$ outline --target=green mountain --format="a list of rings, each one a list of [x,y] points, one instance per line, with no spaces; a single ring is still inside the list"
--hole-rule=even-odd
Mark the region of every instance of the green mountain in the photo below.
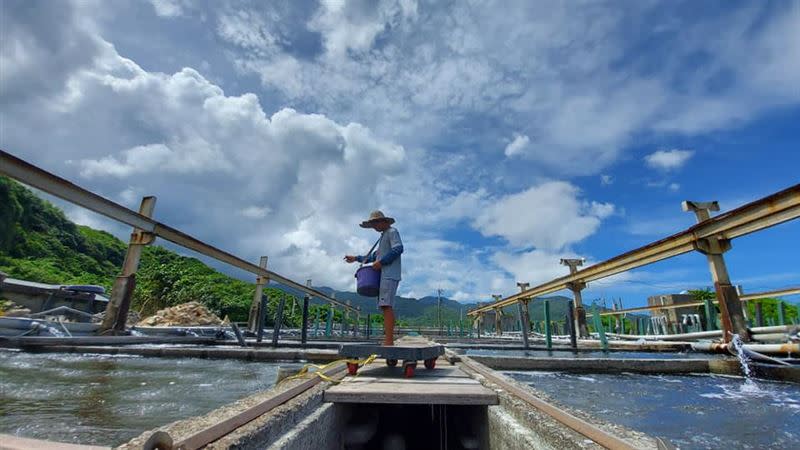
[[[60,210],[15,181],[0,176],[0,270],[15,278],[54,284],[97,284],[109,290],[122,265],[127,244],[108,233],[72,223]],[[201,302],[221,317],[228,316],[234,321],[247,321],[254,292],[254,284],[239,280],[212,269],[196,258],[186,257],[159,246],[145,247],[137,276],[137,282],[132,308],[145,316],[165,307],[196,300]],[[396,302],[396,312],[401,325],[415,326],[436,325],[438,316],[437,297],[429,296],[418,299],[399,297]],[[284,319],[286,325],[295,326],[300,323],[302,294],[288,287],[272,284],[264,291],[269,298],[267,323],[271,324],[278,302],[282,297],[287,303]],[[323,292],[336,294],[337,299],[361,308],[363,318],[369,313],[374,321],[381,321],[380,313],[375,306],[375,299],[322,287]],[[456,324],[463,313],[464,321],[468,320],[466,312],[477,303],[464,304],[442,297],[442,323]],[[563,322],[566,312],[568,296],[549,296],[551,320]],[[535,323],[543,320],[542,298],[529,302],[530,317]],[[317,308],[321,308],[320,317],[326,318],[327,305],[315,299],[311,305],[311,317],[315,316]],[[778,316],[770,302],[764,309],[765,317]],[[517,307],[506,307],[503,313],[517,317]],[[796,317],[797,310],[794,306],[787,308],[787,317]],[[336,310],[336,321],[340,320],[341,310]]]

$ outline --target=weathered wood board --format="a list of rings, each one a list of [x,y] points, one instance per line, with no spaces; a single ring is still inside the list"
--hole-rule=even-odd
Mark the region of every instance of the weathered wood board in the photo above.
[[[401,369],[386,367],[383,359],[360,369],[359,375],[346,377],[342,383],[328,388],[323,395],[326,402],[341,403],[419,404],[474,405],[493,405],[499,403],[496,393],[486,388],[457,367],[438,367],[432,370],[419,369],[414,378],[404,378]]]

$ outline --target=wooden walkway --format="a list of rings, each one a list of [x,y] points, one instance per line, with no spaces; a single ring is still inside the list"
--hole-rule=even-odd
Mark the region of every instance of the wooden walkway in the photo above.
[[[371,364],[360,369],[357,376],[346,376],[343,382],[327,389],[324,394],[325,402],[342,403],[414,404],[471,405],[495,405],[499,402],[496,393],[488,389],[457,367],[451,366],[443,359],[437,360],[437,367],[431,370],[418,367],[413,378],[404,378],[402,367],[387,367],[384,359],[379,359]]]

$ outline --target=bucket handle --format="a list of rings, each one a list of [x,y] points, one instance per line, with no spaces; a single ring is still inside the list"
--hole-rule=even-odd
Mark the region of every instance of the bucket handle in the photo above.
[[[366,254],[365,257],[368,257],[378,245],[382,238],[382,233],[381,235]],[[363,267],[365,263],[361,262],[360,262],[359,268]]]

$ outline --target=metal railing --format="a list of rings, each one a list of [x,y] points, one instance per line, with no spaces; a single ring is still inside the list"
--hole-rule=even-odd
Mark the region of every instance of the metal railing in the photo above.
[[[338,301],[322,292],[294,281],[273,271],[265,269],[206,243],[183,232],[138,213],[33,165],[0,149],[0,173],[35,188],[124,224],[134,227],[201,254],[254,274],[274,281],[348,310],[355,311],[359,309]]]
[[[687,307],[703,306],[706,302],[700,301],[692,302],[660,305],[652,305],[614,310],[606,310],[598,314],[601,316],[614,316],[634,312],[675,309],[679,309]],[[800,294],[800,287],[793,287],[776,290],[757,293],[740,295],[739,298],[743,302],[772,297],[777,297]],[[711,303],[718,303],[715,298]],[[587,316],[591,316],[593,313],[587,313]]]
[[[800,183],[789,188],[701,222],[683,231],[668,237],[575,272],[493,302],[484,304],[467,312],[472,316],[499,308],[513,305],[519,301],[552,293],[569,288],[575,284],[586,283],[697,250],[702,249],[705,241],[711,238],[728,241],[800,217]]]

